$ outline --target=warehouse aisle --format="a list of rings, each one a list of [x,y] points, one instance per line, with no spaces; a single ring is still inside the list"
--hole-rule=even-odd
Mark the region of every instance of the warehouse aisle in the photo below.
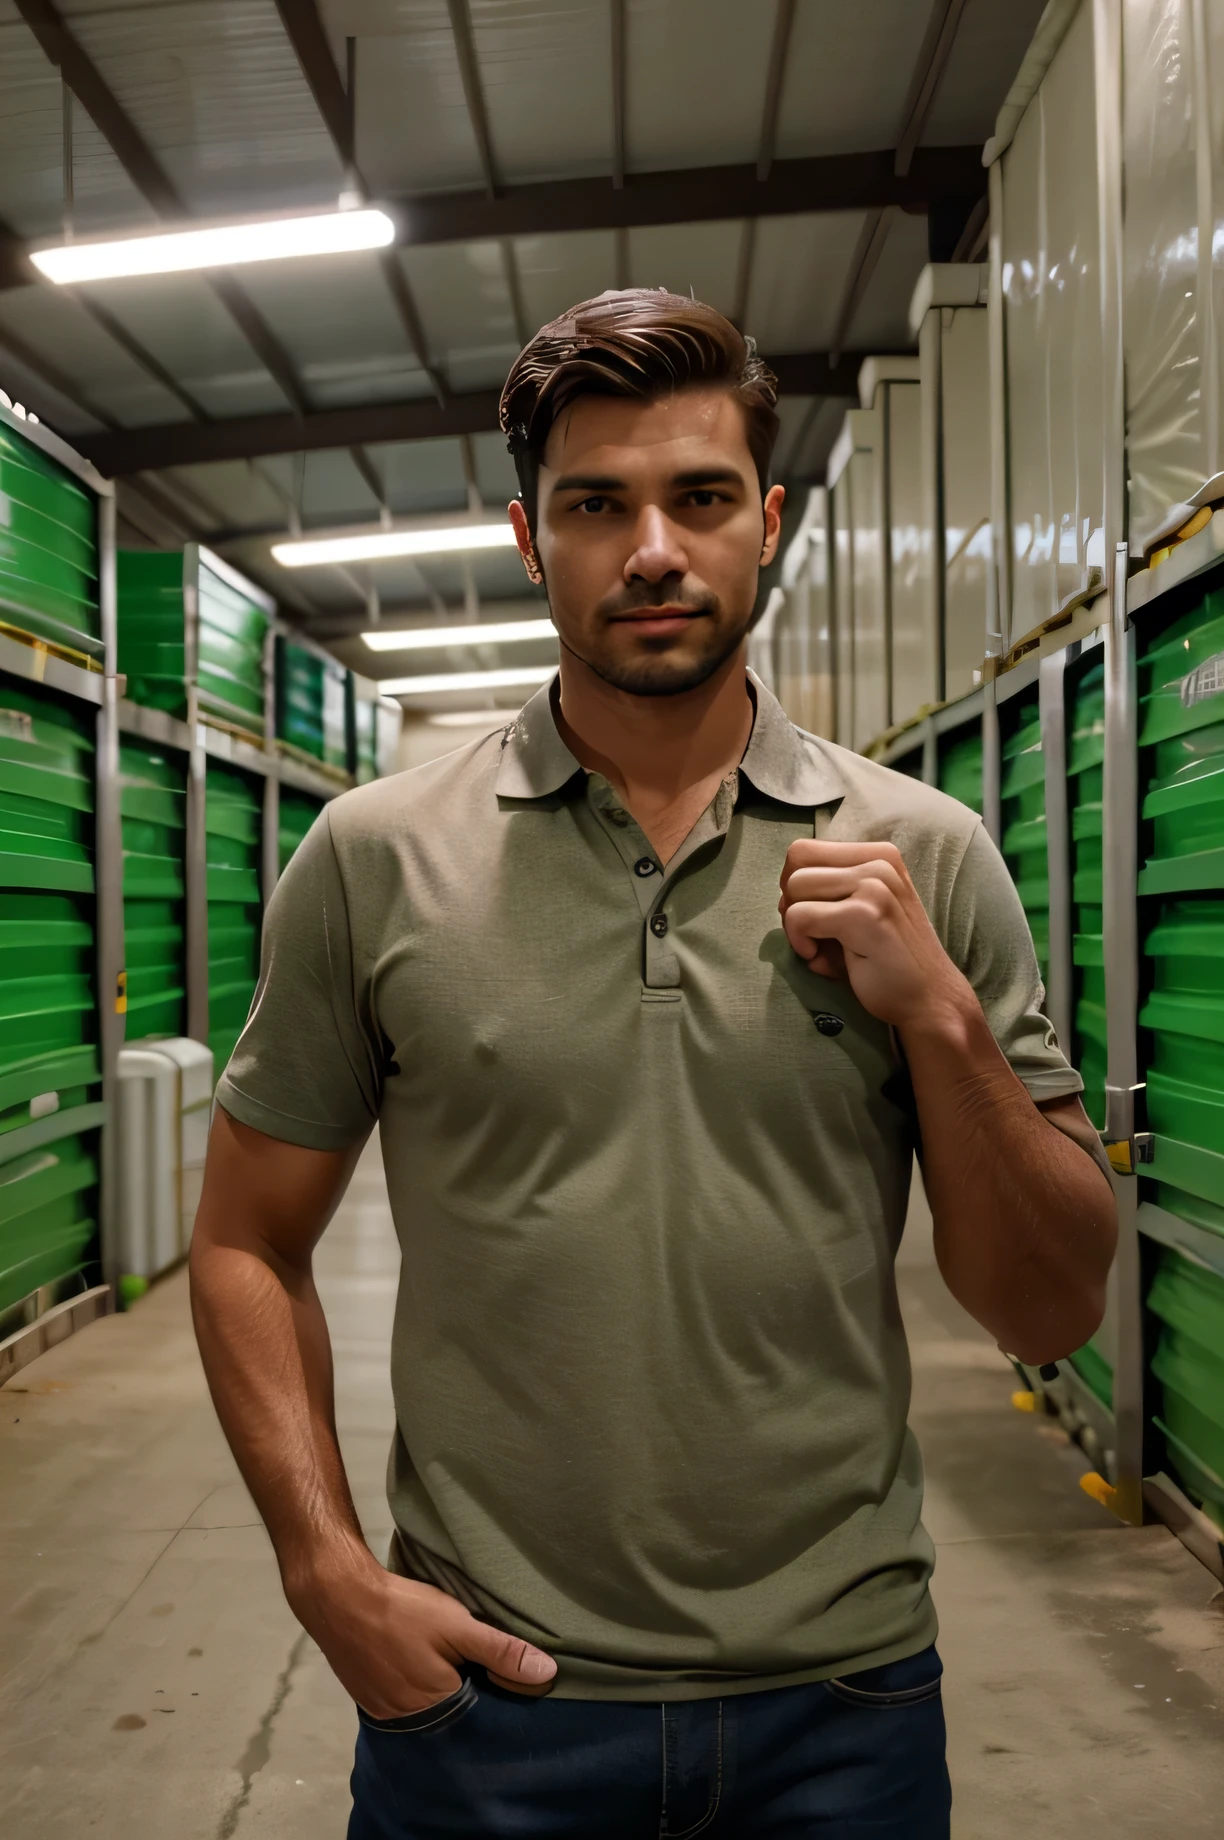
[[[11,1840],[245,1840],[342,1840],[354,1719],[345,1697],[282,1603],[273,1557],[212,1418],[191,1338],[183,1273],[159,1284],[129,1316],[109,1319],[47,1356],[0,1393],[0,1830]],[[1010,1410],[1011,1377],[989,1342],[943,1293],[918,1210],[903,1255],[903,1286],[916,1367],[915,1421],[928,1456],[929,1524],[941,1550],[938,1578],[959,1840],[1172,1834],[1191,1840],[1216,1835],[1224,1769],[1224,1613],[1212,1580],[1161,1527],[1128,1533],[1074,1486],[1083,1459],[1056,1432]],[[386,1359],[397,1260],[377,1158],[367,1155],[318,1261],[337,1357],[340,1429],[365,1526],[377,1549],[389,1531],[382,1481],[391,1416]]]

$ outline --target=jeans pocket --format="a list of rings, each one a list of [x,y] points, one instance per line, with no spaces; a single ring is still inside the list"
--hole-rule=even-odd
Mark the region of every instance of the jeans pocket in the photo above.
[[[842,1677],[828,1680],[824,1684],[832,1695],[845,1703],[867,1708],[904,1708],[940,1698],[941,1692],[942,1664],[935,1650],[931,1647],[914,1656]]]
[[[454,1722],[465,1714],[477,1702],[478,1694],[470,1678],[465,1677],[458,1688],[438,1702],[410,1713],[389,1719],[376,1719],[358,1704],[357,1709],[360,1724],[369,1731],[395,1734],[410,1734],[436,1731]]]

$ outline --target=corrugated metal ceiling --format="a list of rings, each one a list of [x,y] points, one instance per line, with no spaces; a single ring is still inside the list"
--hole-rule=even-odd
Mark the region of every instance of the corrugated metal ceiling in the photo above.
[[[525,333],[582,299],[624,282],[691,292],[744,319],[765,354],[824,350],[833,342],[866,213],[849,210],[565,231],[403,246],[391,258],[407,286],[397,295],[375,256],[237,271],[248,314],[244,333],[206,276],[107,283],[93,297],[135,344],[133,357],[79,302],[45,287],[0,290],[0,385],[21,387],[68,434],[88,431],[91,409],[124,428],[184,423],[192,401],[208,419],[284,414],[295,392],[311,412],[351,405],[432,400],[436,390],[415,343],[450,392],[496,390]],[[152,156],[197,215],[335,204],[343,163],[273,0],[56,0],[60,11]],[[468,12],[495,183],[514,186],[555,179],[611,179],[614,156],[612,9],[608,0],[469,0]],[[634,174],[758,160],[777,13],[765,0],[626,0],[624,154],[630,199]],[[343,82],[346,34],[356,35],[356,161],[376,196],[485,191],[486,176],[446,0],[321,0],[320,16],[334,55],[333,94]],[[207,537],[215,529],[284,524],[293,502],[307,525],[377,516],[371,473],[394,514],[457,508],[468,501],[468,466],[486,503],[503,503],[516,484],[499,434],[457,439],[398,442],[168,469],[164,488]],[[895,145],[932,12],[921,0],[796,0],[771,150],[777,161]],[[62,222],[60,78],[11,0],[0,0],[0,236],[56,238]],[[981,141],[1041,13],[1041,0],[968,0],[951,60],[921,138],[929,146]],[[848,347],[904,347],[909,296],[927,252],[926,219],[896,212],[878,264],[842,340]],[[76,221],[80,233],[152,224],[154,212],[80,104],[74,108]],[[523,594],[516,559],[506,555],[374,571],[384,599],[422,608],[480,593]],[[785,397],[779,464],[801,479],[820,471],[845,403],[832,395]],[[357,578],[328,571],[293,588],[299,600],[337,613],[361,604]],[[265,538],[250,538],[231,551],[271,579]],[[852,397],[855,381],[837,372],[828,387]],[[149,372],[164,366],[187,403]],[[27,355],[5,355],[5,332]]]

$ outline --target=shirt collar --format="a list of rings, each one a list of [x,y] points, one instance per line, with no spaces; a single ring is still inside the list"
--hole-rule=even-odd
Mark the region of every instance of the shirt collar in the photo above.
[[[752,732],[740,769],[758,791],[781,803],[811,808],[842,798],[846,787],[819,740],[794,727],[779,703],[753,671],[748,671],[757,706]],[[516,719],[504,732],[496,786],[497,795],[522,799],[542,798],[554,794],[583,770],[559,734],[553,704],[557,683],[556,677],[530,698]]]

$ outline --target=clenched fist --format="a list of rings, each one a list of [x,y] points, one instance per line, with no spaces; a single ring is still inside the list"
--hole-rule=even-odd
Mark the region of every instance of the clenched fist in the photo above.
[[[978,1008],[972,988],[946,955],[894,844],[816,841],[796,841],[788,851],[782,875],[779,908],[788,941],[816,974],[849,981],[857,1000],[874,1016],[900,1030],[944,1024]]]

